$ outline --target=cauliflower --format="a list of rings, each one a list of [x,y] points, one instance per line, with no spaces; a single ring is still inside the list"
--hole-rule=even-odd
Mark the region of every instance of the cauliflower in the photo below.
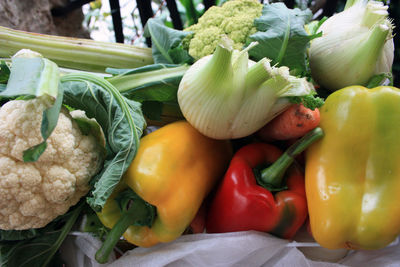
[[[67,212],[69,208],[77,203],[81,197],[88,193],[90,187],[88,182],[101,168],[103,160],[104,149],[94,136],[82,134],[77,124],[66,109],[61,110],[56,128],[47,140],[47,148],[38,161],[26,163],[22,160],[23,151],[43,141],[40,131],[43,111],[51,105],[48,98],[41,97],[29,100],[12,100],[3,105],[0,110],[0,229],[9,230],[13,229],[18,230],[43,227],[58,216]]]
[[[196,60],[213,53],[219,42],[222,35],[226,35],[234,41],[233,49],[241,50],[246,42],[247,37],[253,34],[257,31],[254,25],[254,20],[262,15],[262,9],[263,5],[257,0],[230,0],[220,7],[216,6],[213,6],[206,11],[199,19],[198,23],[187,28],[184,30],[194,32],[183,41],[184,45],[188,46],[188,53]]]

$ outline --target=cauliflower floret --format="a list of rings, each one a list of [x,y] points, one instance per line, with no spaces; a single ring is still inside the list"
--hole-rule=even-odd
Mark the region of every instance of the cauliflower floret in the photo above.
[[[209,9],[199,18],[198,23],[187,28],[184,30],[194,32],[183,40],[184,45],[188,46],[188,51],[191,56],[197,60],[205,56],[212,54],[220,41],[221,35],[225,34],[234,42],[233,49],[241,50],[245,44],[248,37],[257,31],[254,25],[254,20],[262,15],[262,9],[263,5],[257,0],[230,0],[220,7],[214,6]]]
[[[13,229],[18,230],[43,227],[60,215],[66,213],[70,207],[76,204],[82,196],[86,195],[89,189],[88,181],[100,170],[103,161],[104,149],[94,136],[82,134],[79,128],[67,110],[63,108],[60,113],[57,125],[51,135],[47,140],[47,147],[45,151],[36,162],[22,162],[23,151],[43,141],[40,131],[43,111],[51,105],[48,98],[36,98],[31,100],[12,100],[3,105],[0,110],[0,229],[9,230]]]

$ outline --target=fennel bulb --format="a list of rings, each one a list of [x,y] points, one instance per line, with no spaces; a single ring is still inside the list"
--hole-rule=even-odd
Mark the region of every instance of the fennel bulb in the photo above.
[[[393,26],[388,16],[388,7],[381,2],[361,0],[348,0],[344,11],[334,15],[323,22],[319,30],[322,31],[322,37],[314,39],[310,45],[309,54],[310,66],[313,79],[320,85],[332,91],[340,89],[347,86],[356,85],[366,85],[371,78],[377,74],[391,72],[394,56],[394,47],[392,35]]]
[[[213,55],[206,56],[195,62],[185,73],[178,88],[178,102],[183,115],[189,123],[205,136],[216,139],[231,139],[245,137],[255,132],[292,104],[288,97],[295,96],[311,95],[314,91],[313,86],[304,78],[297,78],[290,75],[287,67],[272,68],[269,60],[265,58],[257,62],[249,60],[248,51],[255,43],[241,51],[234,50],[229,38],[223,38]]]

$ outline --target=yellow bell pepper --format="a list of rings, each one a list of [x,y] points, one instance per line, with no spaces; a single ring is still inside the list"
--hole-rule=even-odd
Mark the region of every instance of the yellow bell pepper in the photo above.
[[[127,188],[131,189],[142,199],[156,208],[156,214],[154,220],[150,226],[130,225],[123,235],[127,241],[137,246],[146,247],[152,246],[160,242],[168,242],[174,240],[182,234],[194,218],[204,199],[218,180],[222,177],[232,156],[232,149],[229,141],[214,140],[202,135],[187,122],[179,121],[167,125],[145,136],[141,140],[137,154],[124,176],[122,180],[106,203],[102,211],[98,213],[99,219],[106,227],[111,228],[121,219],[121,211],[116,200],[118,195]]]
[[[316,241],[324,247],[332,249],[344,248],[353,249],[378,249],[386,246],[394,240],[400,233],[400,163],[399,159],[400,145],[400,89],[392,87],[380,87],[369,89],[359,86],[353,86],[336,91],[328,97],[320,111],[320,126],[325,133],[324,137],[309,148],[306,157],[306,192],[309,211],[311,231]]]

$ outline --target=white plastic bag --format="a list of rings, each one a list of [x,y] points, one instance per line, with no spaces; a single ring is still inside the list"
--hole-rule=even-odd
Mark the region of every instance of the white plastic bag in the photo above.
[[[212,267],[267,266],[286,267],[328,267],[357,266],[400,266],[400,245],[398,241],[383,249],[371,251],[351,251],[344,254],[342,250],[330,251],[322,248],[313,242],[290,242],[265,233],[253,231],[218,234],[205,234],[185,235],[170,243],[159,244],[150,248],[136,248],[127,252],[117,260],[113,254],[108,264],[100,265],[94,260],[94,255],[101,244],[99,240],[86,233],[72,234],[62,246],[62,255],[67,262],[67,266],[85,267],[106,266],[115,267],[134,266],[153,267],[164,266],[173,267],[194,266],[199,267],[203,266]],[[308,253],[302,253],[304,249],[309,249]]]

